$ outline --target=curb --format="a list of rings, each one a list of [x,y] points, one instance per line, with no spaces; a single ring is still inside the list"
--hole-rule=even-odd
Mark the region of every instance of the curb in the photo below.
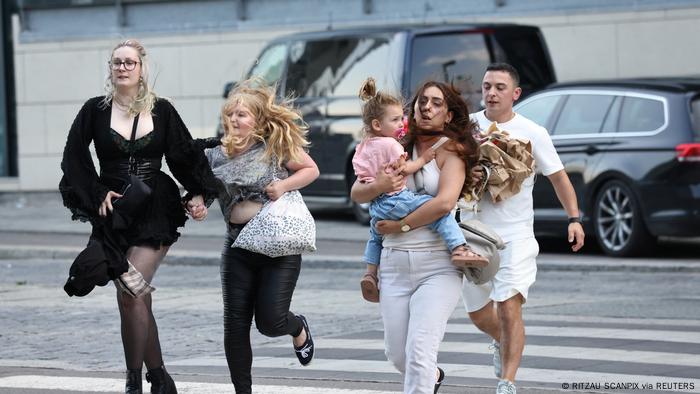
[[[20,248],[4,245],[0,245],[0,260],[17,260],[40,259],[67,260],[72,260],[84,249],[73,247],[51,247],[39,246],[33,247],[24,245]],[[361,263],[361,256],[356,257],[350,256],[318,255],[309,254],[303,256],[303,266],[308,268],[355,269],[361,269],[365,266]],[[220,252],[212,252],[173,251],[169,251],[163,264],[172,265],[217,266],[220,264]]]
[[[537,269],[541,271],[606,272],[636,272],[643,273],[666,272],[688,272],[693,273],[700,272],[700,263],[695,262],[681,261],[670,263],[647,261],[616,261],[608,263],[596,262],[565,262],[555,261],[556,256],[549,256],[545,258],[540,257],[537,263]],[[6,245],[0,245],[0,260],[46,259],[63,260],[73,260],[83,248],[69,247],[23,246],[18,248]],[[361,256],[318,255],[314,254],[305,254],[303,258],[303,267],[311,269],[355,269],[360,270],[364,267]],[[170,251],[167,255],[164,264],[172,265],[218,266],[220,262],[220,252]]]

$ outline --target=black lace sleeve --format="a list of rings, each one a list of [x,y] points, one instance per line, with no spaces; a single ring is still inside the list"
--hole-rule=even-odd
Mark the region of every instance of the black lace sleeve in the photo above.
[[[162,101],[168,112],[167,131],[167,144],[165,156],[168,165],[175,178],[180,182],[187,191],[189,196],[202,195],[205,200],[212,200],[217,196],[216,181],[202,148],[192,137],[181,118],[173,106],[168,101]]]
[[[211,149],[221,144],[220,138],[216,137],[211,137],[207,138],[198,138],[193,141],[195,148],[204,152],[208,166],[212,169],[212,164]],[[219,179],[214,176],[213,182],[216,190],[216,194],[204,196],[204,202],[207,207],[210,207],[216,198],[220,199],[225,188]],[[194,194],[187,192],[182,199],[183,203],[190,200]]]
[[[194,139],[194,143],[196,148],[203,151],[207,149],[213,148],[219,145],[221,145],[221,141],[220,138],[216,137],[210,137],[208,138],[200,138]]]
[[[96,99],[92,99],[85,103],[77,115],[70,129],[64,150],[61,165],[63,176],[59,184],[59,190],[62,196],[64,205],[72,211],[72,220],[91,221],[98,217],[98,209],[109,189],[100,183],[89,148],[92,138],[93,119],[97,104]]]

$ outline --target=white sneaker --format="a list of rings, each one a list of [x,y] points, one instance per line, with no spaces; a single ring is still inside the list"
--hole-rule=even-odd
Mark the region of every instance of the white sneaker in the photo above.
[[[496,394],[516,394],[516,386],[511,382],[507,380],[499,380],[496,390]]]
[[[500,349],[500,344],[494,340],[493,340],[491,346],[490,344],[489,349],[493,350],[493,362],[494,370],[496,377],[500,378],[501,377],[502,369]]]

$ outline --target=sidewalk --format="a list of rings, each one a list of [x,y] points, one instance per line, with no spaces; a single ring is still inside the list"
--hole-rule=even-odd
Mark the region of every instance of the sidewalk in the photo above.
[[[48,258],[59,259],[72,259],[81,251],[89,236],[91,229],[90,224],[71,220],[69,210],[64,207],[57,192],[40,193],[0,193],[0,259]],[[353,245],[343,248],[346,252],[339,254],[332,248],[324,248],[335,252],[328,254],[314,253],[304,256],[305,265],[320,265],[328,268],[344,267],[350,264],[356,269],[359,265],[368,233],[368,228],[353,221],[349,215],[345,217],[314,210],[314,215],[317,220],[317,244],[340,243]],[[207,219],[202,222],[188,220],[184,229],[180,229],[181,237],[168,253],[165,262],[169,264],[218,265],[225,232],[225,223],[216,201],[209,210]],[[61,239],[78,239],[79,243],[74,242],[70,245],[63,245]],[[41,242],[36,242],[35,237],[43,238]],[[56,240],[50,239],[52,234],[57,235]]]
[[[14,193],[0,193],[0,231],[9,232],[49,232],[73,234],[90,234],[89,224],[71,220],[69,210],[62,205],[60,194],[56,192]],[[323,220],[332,217],[327,211],[316,210],[310,205],[315,217],[322,218],[317,225],[317,238],[325,240],[337,240],[365,242],[368,235],[368,228],[353,222],[348,215],[348,220],[337,219],[331,220]],[[181,231],[183,236],[216,237],[222,237],[225,231],[225,225],[217,201],[209,209],[207,220],[200,222],[189,220]]]
[[[72,259],[80,252],[90,232],[89,224],[70,220],[70,213],[63,205],[57,192],[40,193],[0,193],[0,259],[48,258],[57,259]],[[304,255],[304,262],[307,267],[342,268],[358,268],[368,233],[367,227],[358,224],[349,216],[343,216],[311,208],[317,220],[317,240],[318,252]],[[538,258],[538,270],[576,271],[688,272],[700,272],[700,259],[697,254],[690,253],[667,260],[666,256],[638,258],[614,258],[598,254],[574,254],[565,252],[558,253],[542,253]],[[188,221],[180,239],[168,254],[166,260],[167,264],[218,265],[225,226],[218,204],[214,203],[209,211],[208,219],[203,222]],[[700,250],[700,243],[693,240],[689,250]],[[63,243],[66,238],[73,240],[69,246]],[[595,242],[589,237],[587,242]]]

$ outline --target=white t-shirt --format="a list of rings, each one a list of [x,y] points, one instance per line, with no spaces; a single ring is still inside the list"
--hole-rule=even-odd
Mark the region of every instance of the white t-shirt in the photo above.
[[[534,237],[533,223],[534,219],[533,198],[532,194],[535,180],[534,174],[524,180],[519,193],[499,203],[493,203],[490,195],[485,195],[479,203],[478,219],[493,228],[502,238],[506,242]],[[564,167],[555,149],[547,130],[530,120],[518,114],[509,121],[498,125],[499,129],[508,132],[511,137],[530,140],[535,160],[535,171],[547,176],[563,169]],[[471,118],[477,122],[481,130],[486,130],[493,122],[487,119],[484,110],[471,114]]]

